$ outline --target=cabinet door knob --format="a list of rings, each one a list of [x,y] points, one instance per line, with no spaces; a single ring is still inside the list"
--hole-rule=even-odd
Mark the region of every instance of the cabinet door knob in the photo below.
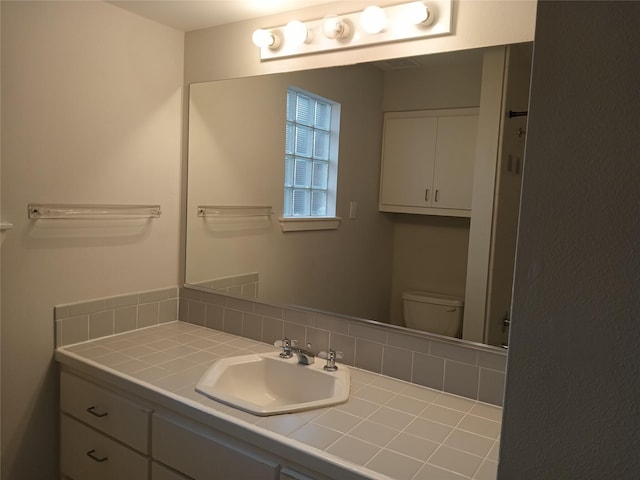
[[[437,188],[435,191],[435,196],[434,198],[437,203],[438,200],[439,191]]]
[[[87,409],[86,411],[92,415],[97,417],[100,418],[104,417],[108,415],[108,412],[105,411],[101,412],[97,410],[96,406],[92,406],[88,408]]]
[[[428,203],[429,199],[429,189],[426,189],[425,192],[425,196],[424,198]]]
[[[108,457],[99,457],[96,455],[96,451],[97,450],[93,449],[89,451],[85,454],[93,460],[100,463],[104,462],[108,460]]]

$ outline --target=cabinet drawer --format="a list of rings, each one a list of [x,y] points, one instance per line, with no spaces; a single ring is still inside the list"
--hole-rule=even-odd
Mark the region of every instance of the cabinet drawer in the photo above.
[[[117,439],[143,453],[149,453],[149,438],[148,434],[150,411],[118,395],[97,386],[85,380],[66,372],[61,372],[61,410],[76,418]]]
[[[215,479],[236,480],[276,480],[279,472],[279,467],[278,463],[259,457],[254,453],[228,441],[217,435],[214,430],[194,425],[185,425],[157,415],[153,415],[152,436],[153,458],[197,480],[211,480]]]
[[[61,418],[61,470],[63,474],[75,480],[141,480],[149,478],[149,459],[62,413]]]

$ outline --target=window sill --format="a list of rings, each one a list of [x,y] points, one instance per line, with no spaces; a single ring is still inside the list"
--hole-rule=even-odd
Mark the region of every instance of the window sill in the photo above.
[[[279,220],[283,232],[298,231],[327,230],[335,230],[339,227],[341,219],[340,217],[280,217]]]

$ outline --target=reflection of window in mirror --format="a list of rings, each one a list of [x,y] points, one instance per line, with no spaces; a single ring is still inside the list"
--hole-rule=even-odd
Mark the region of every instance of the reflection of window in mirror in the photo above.
[[[284,217],[335,217],[340,113],[340,104],[301,89],[290,87],[287,93],[286,118],[285,173],[284,186]]]

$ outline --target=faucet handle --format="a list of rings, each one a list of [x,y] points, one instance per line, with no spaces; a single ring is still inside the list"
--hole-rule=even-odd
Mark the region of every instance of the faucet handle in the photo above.
[[[276,340],[273,345],[276,347],[281,348],[289,347],[289,348],[297,345],[298,341],[296,340],[291,340],[285,337],[284,339],[280,340]]]
[[[282,358],[291,358],[293,354],[291,348],[297,344],[297,340],[291,340],[285,337],[285,338],[281,340],[277,340],[274,342],[274,346],[283,349],[279,356]]]
[[[344,358],[343,352],[339,351],[337,352],[333,350],[329,349],[328,351],[323,351],[319,352],[317,356],[327,360],[327,364],[323,368],[328,371],[335,371],[339,368],[335,364],[335,360]]]

